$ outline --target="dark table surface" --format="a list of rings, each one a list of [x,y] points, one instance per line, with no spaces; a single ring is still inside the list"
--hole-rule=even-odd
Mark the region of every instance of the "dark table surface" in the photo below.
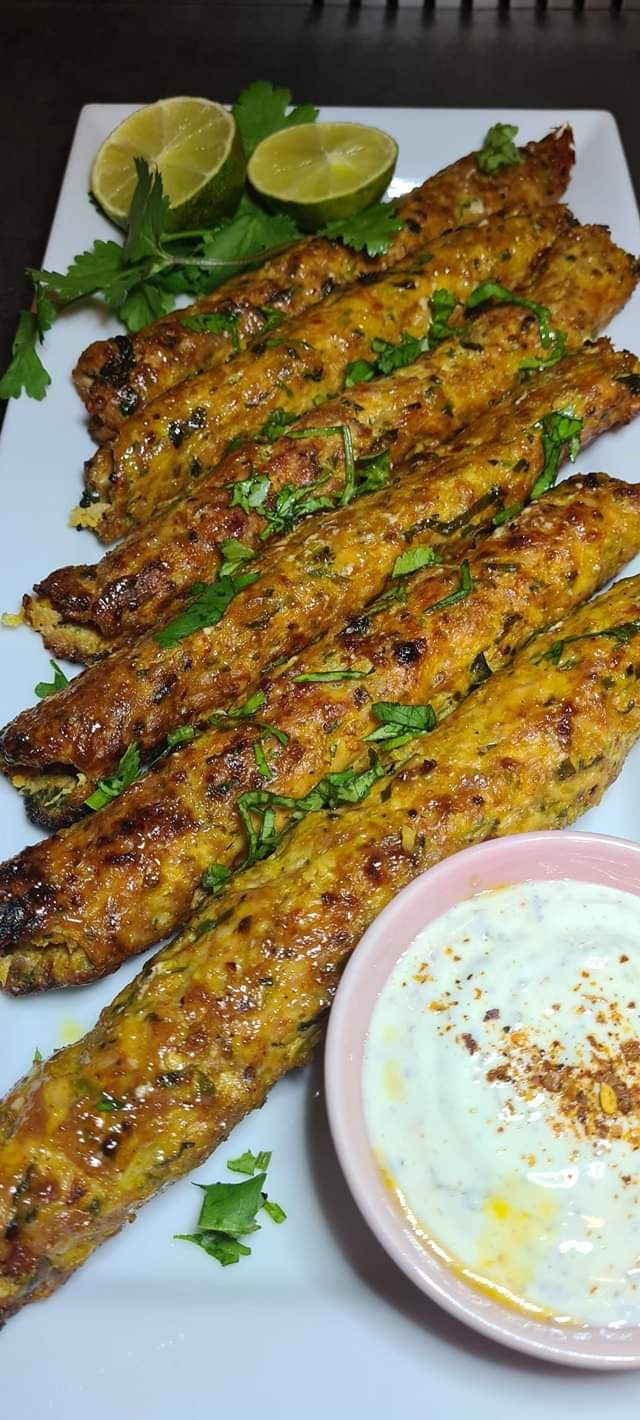
[[[0,370],[6,363],[19,309],[28,295],[21,268],[41,260],[78,111],[85,102],[147,101],[175,92],[203,93],[227,102],[250,80],[262,76],[293,87],[296,100],[379,105],[580,107],[609,109],[618,121],[635,185],[640,191],[640,127],[637,104],[640,69],[640,10],[431,10],[401,3],[394,9],[370,3],[357,7],[342,3],[311,4],[304,0],[142,0],[0,0],[0,50],[4,77],[0,91],[0,131],[4,136],[0,178]]]

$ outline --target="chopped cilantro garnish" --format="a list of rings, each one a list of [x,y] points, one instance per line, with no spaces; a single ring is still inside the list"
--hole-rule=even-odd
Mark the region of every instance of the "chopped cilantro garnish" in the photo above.
[[[247,837],[247,854],[243,866],[248,866],[267,857],[277,846],[286,832],[310,813],[332,808],[342,803],[359,803],[367,796],[376,781],[386,772],[374,752],[370,750],[370,764],[368,769],[358,772],[351,767],[325,776],[304,797],[296,798],[277,794],[267,790],[250,791],[239,796],[235,803]],[[283,810],[288,816],[282,828],[276,829],[275,809]]]
[[[222,577],[231,576],[244,564],[255,559],[256,554],[254,550],[244,542],[234,538],[224,539],[220,546],[220,551],[223,559],[220,566],[218,576]]]
[[[373,379],[377,373],[376,364],[364,359],[359,359],[346,365],[344,380],[344,388],[348,389],[361,382],[367,382]]]
[[[385,254],[389,251],[395,237],[405,224],[397,214],[394,203],[376,203],[354,216],[344,219],[333,220],[324,228],[321,234],[332,240],[340,240],[346,245],[357,251],[366,250],[369,256],[373,257]]]
[[[454,294],[446,289],[437,289],[429,302],[432,315],[431,323],[427,334],[428,348],[432,348],[455,333],[450,324],[450,320],[457,303]]]
[[[541,431],[544,460],[542,471],[536,480],[531,491],[531,499],[535,500],[555,484],[564,450],[566,449],[570,460],[574,461],[579,450],[583,422],[582,418],[575,418],[571,413],[554,411],[544,416],[535,427]]]
[[[118,1099],[108,1092],[105,1092],[100,1095],[95,1107],[98,1112],[107,1113],[121,1110],[125,1108],[124,1102]]]
[[[519,128],[515,125],[497,123],[488,130],[481,149],[476,153],[476,162],[479,169],[486,174],[492,175],[502,167],[520,164],[523,159],[514,141]]]
[[[134,782],[138,777],[140,772],[140,752],[134,744],[128,746],[121,758],[114,774],[108,777],[98,780],[97,788],[85,801],[86,806],[95,811],[102,809],[120,795],[124,789]]]
[[[292,677],[293,682],[298,684],[315,683],[335,683],[346,680],[361,679],[372,673],[372,668],[369,666],[363,669],[347,668],[336,668],[332,670],[304,673]]]
[[[196,730],[193,725],[185,725],[179,727],[174,731],[168,733],[165,753],[186,743],[190,743],[195,738]]]
[[[219,576],[213,583],[197,585],[195,598],[186,609],[170,621],[156,633],[155,638],[158,644],[165,648],[172,648],[187,636],[201,629],[215,626],[220,620],[231,603],[240,591],[251,585],[260,574],[256,571],[229,576]]]
[[[196,1232],[175,1235],[176,1239],[188,1241],[199,1246],[210,1256],[215,1258],[224,1266],[230,1265],[251,1254],[251,1250],[241,1239],[261,1229],[256,1217],[260,1211],[265,1211],[275,1223],[281,1224],[287,1216],[280,1205],[270,1200],[263,1189],[271,1156],[271,1151],[262,1151],[255,1155],[248,1149],[236,1159],[228,1161],[227,1166],[231,1171],[247,1175],[242,1181],[236,1183],[220,1182],[201,1187],[204,1195]]]
[[[43,1056],[38,1047],[36,1047],[33,1054],[32,1061],[33,1064],[38,1064],[43,1062]]]
[[[207,891],[213,895],[218,894],[231,878],[231,871],[222,864],[212,863],[204,872],[201,879],[201,886]]]
[[[34,689],[35,695],[39,698],[45,698],[65,688],[69,683],[69,679],[53,659],[50,659],[50,665],[54,673],[52,682],[38,682]]]
[[[248,1150],[237,1158],[227,1161],[227,1168],[232,1171],[251,1176],[258,1172],[266,1172],[269,1166],[272,1155],[271,1151],[261,1151],[255,1154]]]
[[[246,479],[237,481],[231,485],[230,507],[239,506],[246,513],[262,507],[270,490],[270,479],[265,475],[254,475]]]
[[[425,609],[427,613],[432,613],[440,609],[446,608],[455,604],[469,595],[473,589],[473,581],[471,575],[468,561],[465,559],[461,564],[458,588],[454,591]]]
[[[237,328],[238,324],[238,316],[222,311],[207,313],[198,313],[181,317],[179,322],[187,329],[198,333],[229,334],[233,351],[237,353],[240,348]]]
[[[640,620],[633,620],[611,627],[570,636],[554,641],[548,649],[538,658],[538,662],[548,661],[556,665],[560,664],[566,646],[586,639],[605,638],[611,639],[623,646],[640,633]]]
[[[386,748],[391,749],[401,746],[416,736],[433,730],[437,723],[435,713],[431,705],[414,705],[385,701],[372,703],[371,708],[373,716],[378,722],[378,728],[371,732],[365,737],[367,741],[384,742]]]
[[[390,577],[396,578],[414,573],[424,567],[440,564],[441,559],[439,555],[430,545],[419,544],[396,557]]]

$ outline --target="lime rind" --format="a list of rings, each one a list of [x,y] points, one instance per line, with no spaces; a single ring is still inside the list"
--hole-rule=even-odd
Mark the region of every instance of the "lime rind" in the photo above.
[[[262,199],[273,209],[286,211],[304,230],[316,230],[332,220],[354,216],[382,197],[394,172],[398,154],[397,144],[389,135],[377,129],[350,123],[321,123],[281,131],[266,138],[256,149],[249,162],[248,171],[249,180]]]

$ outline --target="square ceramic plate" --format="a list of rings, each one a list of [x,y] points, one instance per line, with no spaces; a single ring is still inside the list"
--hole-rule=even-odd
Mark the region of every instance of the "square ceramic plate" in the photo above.
[[[279,1084],[263,1111],[244,1121],[226,1147],[193,1177],[207,1182],[224,1176],[226,1159],[246,1148],[274,1150],[268,1185],[289,1216],[279,1229],[266,1220],[250,1258],[225,1271],[196,1249],[172,1240],[174,1233],[191,1230],[199,1204],[188,1179],[146,1208],[138,1221],[105,1247],[52,1300],[29,1308],[10,1323],[0,1339],[0,1414],[7,1419],[173,1420],[176,1416],[324,1420],[326,1416],[364,1416],[378,1420],[403,1413],[471,1415],[477,1420],[539,1420],[540,1415],[600,1420],[603,1404],[621,1420],[636,1420],[640,1398],[640,1377],[564,1374],[499,1350],[442,1314],[395,1269],[360,1219],[344,1183],[329,1141],[317,1067]],[[0,610],[16,610],[23,591],[55,566],[98,557],[91,535],[70,530],[65,521],[80,489],[81,465],[92,449],[68,374],[86,343],[113,329],[113,321],[97,308],[65,316],[47,338],[45,358],[54,382],[42,405],[24,399],[9,408],[1,441]],[[541,137],[550,127],[569,119],[574,128],[578,160],[567,198],[580,220],[609,222],[615,240],[632,251],[640,251],[640,222],[617,130],[611,116],[599,112],[371,109],[324,109],[321,116],[376,124],[394,134],[401,148],[394,192],[402,192],[480,143],[489,125],[499,120],[519,124],[521,140]],[[47,1054],[86,1029],[139,963],[96,986],[47,999],[0,1002],[0,1090],[7,1088],[27,1067],[36,1047]],[[81,115],[43,265],[60,269],[108,228],[86,198],[91,159],[102,139],[134,106],[87,106]],[[23,628],[0,632],[0,724],[33,700],[33,685],[48,672],[48,659],[36,635]],[[639,837],[640,752],[632,757],[600,807],[582,820],[579,827],[635,838]],[[640,476],[640,422],[591,446],[577,465],[632,479]],[[11,788],[0,785],[0,856],[9,856],[35,837]],[[616,343],[640,350],[640,300],[638,293],[609,329]]]

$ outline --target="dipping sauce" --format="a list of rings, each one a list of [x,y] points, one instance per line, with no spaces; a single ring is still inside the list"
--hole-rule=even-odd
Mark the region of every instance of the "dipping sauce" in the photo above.
[[[363,1095],[367,1129],[376,1160],[416,1236],[476,1286],[531,1314],[575,1324],[640,1324],[640,901],[635,895],[607,887],[567,880],[530,882],[482,893],[455,906],[419,933],[387,980],[373,1012],[364,1054]]]

